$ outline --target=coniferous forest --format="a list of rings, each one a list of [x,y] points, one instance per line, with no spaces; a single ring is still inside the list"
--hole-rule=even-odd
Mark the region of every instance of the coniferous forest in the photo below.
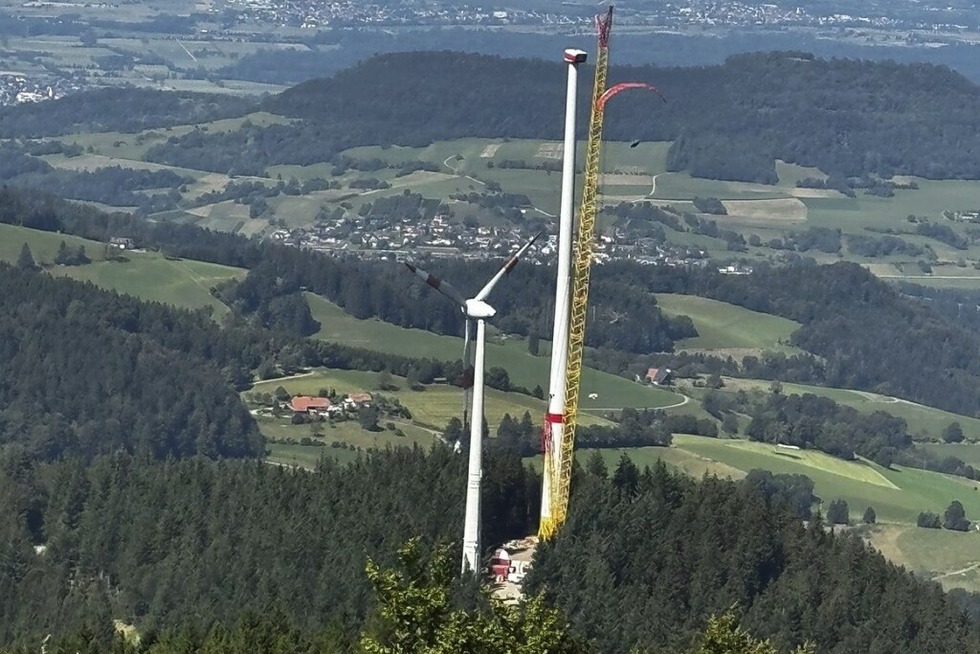
[[[461,519],[464,460],[445,447],[429,452],[405,449],[371,454],[345,467],[326,462],[315,472],[291,470],[258,462],[152,461],[123,454],[100,457],[87,466],[76,460],[42,464],[9,454],[0,459],[0,535],[4,544],[0,581],[1,641],[29,648],[51,633],[55,643],[86,643],[90,651],[102,651],[114,638],[113,619],[135,626],[152,652],[178,651],[244,621],[251,626],[256,647],[290,637],[317,644],[309,651],[353,652],[359,634],[377,621],[375,600],[363,570],[369,557],[383,567],[396,563],[395,550],[421,533],[425,552],[435,543],[455,541]],[[640,470],[625,457],[612,472],[595,460],[576,474],[570,521],[555,541],[541,548],[528,587],[566,614],[572,630],[596,652],[684,652],[711,617],[732,610],[742,625],[758,636],[772,638],[782,652],[811,641],[820,652],[980,652],[976,628],[940,588],[896,568],[854,538],[830,534],[817,518],[805,526],[784,499],[759,482],[696,481],[659,468]],[[539,481],[515,456],[491,452],[485,476],[486,543],[521,535],[532,526]],[[473,587],[458,586],[460,602],[473,602]]]

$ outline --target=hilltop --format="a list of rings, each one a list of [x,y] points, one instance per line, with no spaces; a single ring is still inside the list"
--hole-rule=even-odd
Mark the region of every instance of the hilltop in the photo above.
[[[847,176],[911,174],[929,178],[980,178],[980,161],[967,144],[977,142],[980,89],[961,75],[943,67],[863,61],[819,59],[804,53],[760,53],[730,57],[722,66],[660,68],[653,66],[615,66],[609,84],[625,80],[647,81],[660,87],[669,101],[663,106],[650,96],[615,102],[608,108],[605,134],[610,140],[676,140],[668,159],[671,170],[689,170],[697,176],[773,183],[776,179],[774,159],[820,168],[827,173]],[[561,106],[564,78],[560,64],[526,59],[507,59],[446,53],[416,53],[411,57],[384,54],[323,80],[307,81],[267,101],[270,110],[320,125],[327,136],[336,129],[338,147],[364,142],[423,145],[434,140],[467,136],[559,139],[562,127],[555,108]],[[589,89],[583,83],[580,101],[587,108]],[[584,132],[589,112],[580,115],[580,130]]]

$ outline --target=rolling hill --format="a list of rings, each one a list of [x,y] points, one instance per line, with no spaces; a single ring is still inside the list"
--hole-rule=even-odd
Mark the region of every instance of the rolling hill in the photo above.
[[[313,317],[321,323],[321,329],[317,336],[326,340],[352,346],[367,347],[391,354],[452,360],[461,358],[463,341],[461,337],[442,336],[416,329],[407,329],[373,319],[360,320],[351,316],[335,305],[318,296],[307,294]],[[647,408],[663,408],[687,404],[686,398],[666,390],[636,383],[624,378],[587,368],[583,374],[581,408],[585,411],[613,410],[624,407]],[[527,353],[523,340],[500,337],[487,345],[487,367],[500,366],[507,370],[513,383],[530,388],[539,385],[544,389],[548,388],[549,359],[545,356],[534,357]]]
[[[217,318],[229,312],[228,307],[211,295],[210,289],[220,281],[244,277],[245,270],[198,261],[169,258],[157,252],[129,251],[106,260],[106,243],[0,223],[0,261],[16,262],[24,242],[28,244],[36,261],[48,268],[51,274],[91,282],[97,286],[150,301],[160,302],[187,309],[211,308]],[[62,241],[71,247],[84,247],[92,263],[79,266],[59,266],[52,263]]]

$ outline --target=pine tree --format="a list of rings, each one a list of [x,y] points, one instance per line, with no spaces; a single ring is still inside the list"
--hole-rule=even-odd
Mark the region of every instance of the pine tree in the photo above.
[[[594,450],[590,455],[586,463],[586,471],[592,475],[604,479],[608,478],[608,470],[599,450]]]
[[[22,270],[34,270],[38,267],[29,247],[27,243],[25,242],[22,247],[17,262],[17,267]]]
[[[840,524],[845,525],[849,523],[849,510],[847,502],[842,499],[838,499],[831,502],[828,508],[826,516],[827,520],[832,524]]]
[[[707,627],[698,645],[690,654],[780,654],[775,646],[768,640],[760,640],[753,637],[748,632],[738,625],[735,616],[730,612],[718,617],[713,617],[709,619]],[[813,645],[808,644],[795,650],[793,654],[812,654],[816,651]]]
[[[455,443],[461,440],[464,435],[463,425],[461,420],[457,417],[452,417],[443,432],[442,437],[447,443]]]
[[[863,516],[863,522],[866,524],[876,524],[876,513],[873,507],[868,506]]]

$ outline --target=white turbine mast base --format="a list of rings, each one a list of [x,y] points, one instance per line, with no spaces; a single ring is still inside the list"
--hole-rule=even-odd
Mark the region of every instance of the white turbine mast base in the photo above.
[[[474,364],[475,369],[470,428],[470,446],[468,463],[467,484],[464,524],[462,573],[472,572],[477,574],[480,569],[481,486],[482,480],[482,431],[484,400],[485,335],[486,324],[484,318],[478,318]]]

